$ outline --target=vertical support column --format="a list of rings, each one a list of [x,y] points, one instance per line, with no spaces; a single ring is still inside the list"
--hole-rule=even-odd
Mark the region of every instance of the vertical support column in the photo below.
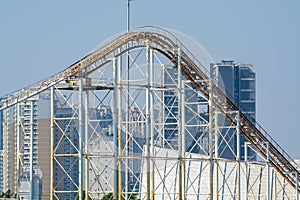
[[[118,199],[120,200],[124,199],[122,197],[122,150],[123,152],[122,145],[122,81],[121,77],[122,71],[122,60],[121,56],[119,56],[118,61],[117,76],[116,81],[118,88],[117,96],[118,108]]]
[[[113,134],[114,154],[114,188],[113,199],[116,200],[118,199],[118,155],[119,154],[118,149],[118,108],[117,110],[118,104],[118,75],[117,62],[115,57],[113,60],[113,75],[114,81],[113,100],[112,112],[113,114]]]
[[[16,143],[17,147],[17,158],[16,162],[17,161],[16,165],[17,171],[16,176],[17,182],[16,187],[17,199],[19,199],[19,193],[20,177],[20,158],[21,160],[20,153],[20,142],[21,126],[20,111],[20,107],[19,103],[16,105],[17,109],[17,145]],[[8,135],[8,132],[7,133]]]
[[[178,72],[177,83],[177,97],[178,101],[177,105],[178,109],[178,153],[179,157],[178,166],[178,199],[181,200],[182,200],[182,176],[182,150],[183,152],[182,145],[182,110],[181,106],[182,100],[182,89],[181,70],[181,50],[179,47],[177,50],[177,68]]]
[[[132,143],[133,140],[128,133],[130,133],[130,126],[128,122],[129,122],[130,118],[130,108],[131,104],[130,95],[130,49],[127,53],[127,59],[126,63],[127,67],[127,94],[125,98],[127,113],[125,117],[125,122],[126,120],[125,127],[126,131],[125,132],[125,147],[124,145],[125,151],[125,160],[124,158],[125,166],[125,182],[124,187],[125,191],[125,199],[128,199],[128,190],[130,185],[129,184],[129,169],[131,166],[129,162],[129,158],[128,158],[130,154],[129,150],[131,149],[130,146],[130,145],[134,145]],[[129,50],[129,43],[127,43],[127,47]],[[128,5],[128,10],[129,8],[129,3]],[[120,94],[122,94],[121,91]],[[129,17],[129,12],[128,15]],[[128,29],[129,31],[129,26]]]
[[[165,127],[164,123],[162,123],[161,128],[158,129],[161,130],[161,135],[159,136],[160,138],[160,144],[164,149],[165,147]],[[160,70],[161,76],[161,80],[160,84],[163,85],[165,84],[165,65],[163,64],[161,64],[161,72]],[[165,113],[164,109],[165,109],[163,105],[160,104],[160,113],[161,113],[160,117],[160,121],[163,122],[165,122]],[[160,95],[161,95],[161,99],[164,99],[165,92],[161,92]]]
[[[31,133],[30,138],[30,173],[29,171],[30,175],[30,200],[33,200],[33,187],[34,189],[33,184],[33,145],[34,129],[34,117],[33,113],[34,109],[34,104],[32,99],[30,102],[31,111],[30,109],[30,135]]]
[[[299,200],[299,193],[298,189],[299,189],[298,183],[299,181],[298,180],[299,176],[298,175],[298,171],[295,171],[296,185],[296,200]]]
[[[274,192],[274,188],[275,182],[274,184],[275,180],[275,170],[273,167],[271,170],[271,198],[272,200],[274,195],[275,197]]]
[[[181,171],[182,181],[181,183],[182,187],[182,199],[185,200],[186,198],[186,175],[185,171],[186,159],[186,153],[185,155],[186,149],[186,140],[185,121],[185,88],[184,81],[182,81],[181,88],[181,104],[181,131],[180,135],[182,143],[182,155],[181,153],[182,167]]]
[[[240,182],[241,178],[240,177],[240,164],[241,158],[240,160],[241,155],[240,150],[241,146],[240,141],[240,113],[241,112],[237,111],[236,122],[237,123],[236,128],[237,146],[236,158],[237,181],[236,184],[236,199],[239,200],[240,200],[241,197],[240,188],[241,187]]]
[[[154,129],[154,90],[153,92],[154,86],[154,64],[153,51],[149,46],[149,58],[150,63],[149,68],[149,80],[150,108],[150,122],[151,120],[150,129],[150,155],[151,159],[150,176],[150,184],[151,196],[151,200],[153,200],[155,199],[154,172]]]
[[[147,65],[146,74],[147,78],[146,97],[146,140],[145,144],[146,152],[145,151],[146,159],[146,199],[149,200],[151,199],[151,186],[150,167],[150,141],[151,125],[152,121],[151,123],[150,111],[151,107],[150,103],[151,99],[150,94],[150,84],[151,86],[150,79],[150,67],[151,69],[150,62],[150,52],[149,41],[146,41],[146,61]]]
[[[212,103],[213,105],[212,96],[213,98],[212,77],[212,73],[210,74],[209,87],[209,98],[208,102],[209,108],[209,146],[210,164],[210,171],[209,178],[210,182],[209,189],[209,199],[212,200],[213,200],[213,170],[214,166],[213,153],[213,108]]]
[[[89,128],[89,92],[87,89],[85,92],[85,135],[84,133],[85,141],[84,149],[85,167],[85,199],[88,200],[89,198],[89,130],[88,132]]]
[[[274,170],[274,190],[273,188],[274,195],[274,199],[277,199],[277,172],[278,171]]]
[[[214,180],[214,186],[215,194],[214,198],[217,200],[219,197],[219,186],[218,182],[219,178],[219,160],[218,161],[219,155],[219,148],[218,144],[219,138],[218,140],[219,136],[218,115],[219,114],[216,110],[214,113],[214,119],[215,119],[214,123],[215,127],[214,132],[214,154],[215,158],[214,163],[214,175],[215,173]],[[222,194],[222,198],[224,195],[225,194]]]
[[[78,137],[79,135],[78,140],[79,145],[78,150],[79,150],[78,154],[79,162],[79,174],[78,172],[79,177],[78,194],[79,200],[82,200],[83,182],[83,164],[84,166],[83,157],[83,144],[84,126],[84,120],[83,113],[84,115],[84,110],[83,103],[84,105],[83,98],[83,79],[80,75],[78,82],[79,82],[79,89],[78,111],[79,128]]]
[[[271,192],[270,177],[270,165],[269,158],[270,160],[269,155],[269,143],[267,142],[265,143],[266,147],[266,152],[267,156],[266,160],[267,170],[267,199],[270,200],[271,200]]]
[[[50,117],[51,118],[50,120],[51,138],[51,161],[50,159],[51,163],[50,183],[50,200],[53,200],[54,198],[54,174],[55,176],[54,167],[54,133],[54,115],[55,117],[54,108],[54,102],[55,104],[54,97],[54,87],[51,87],[51,94]]]
[[[248,184],[248,175],[249,177],[248,172],[248,142],[245,142],[244,145],[244,151],[245,167],[245,177],[246,175],[245,180],[245,196],[246,200],[248,199],[248,189],[249,191]]]

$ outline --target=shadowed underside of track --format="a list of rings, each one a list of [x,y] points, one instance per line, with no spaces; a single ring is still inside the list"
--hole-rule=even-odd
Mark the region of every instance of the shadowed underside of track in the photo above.
[[[231,111],[240,111],[238,104],[233,102],[221,89],[217,87],[217,83],[213,82],[209,85],[208,81],[202,80],[209,80],[210,76],[208,72],[205,68],[173,34],[164,30],[152,27],[151,29],[145,28],[118,36],[95,51],[89,54],[60,72],[42,81],[31,87],[23,89],[7,97],[1,102],[2,106],[2,110],[25,100],[63,81],[76,77],[79,73],[83,72],[87,74],[91,73],[100,67],[110,62],[113,58],[123,54],[132,49],[143,47],[147,45],[151,48],[163,54],[176,66],[178,65],[178,50],[181,50],[181,67],[182,73],[187,79],[191,81],[194,85],[207,99],[211,98],[214,106],[223,113],[223,114],[232,125],[237,125],[236,115]],[[239,123],[240,131],[243,135],[260,154],[266,159],[269,154],[269,160],[271,164],[289,183],[295,187],[296,180],[295,173],[289,172],[298,172],[296,163],[257,123],[243,112],[240,112],[240,118]],[[268,144],[268,151],[265,144]]]

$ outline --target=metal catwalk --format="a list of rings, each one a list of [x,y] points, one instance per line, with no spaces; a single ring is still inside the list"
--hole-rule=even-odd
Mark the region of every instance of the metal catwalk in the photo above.
[[[15,107],[17,115],[16,128],[17,157],[16,164],[18,172],[27,167],[30,190],[30,199],[34,199],[32,192],[34,164],[33,151],[29,149],[30,161],[27,166],[20,152],[22,148],[22,136],[24,120],[20,115],[20,107],[30,104],[33,111],[33,98],[50,89],[51,129],[51,179],[50,199],[59,199],[205,199],[298,199],[298,183],[299,167],[259,124],[247,114],[211,75],[213,71],[209,71],[172,32],[160,28],[144,27],[112,38],[94,51],[62,71],[28,88],[24,88],[1,101],[1,109],[8,118],[10,108]],[[31,148],[34,142],[35,127],[29,126],[26,132]],[[244,147],[245,158],[241,159],[241,147]],[[246,138],[247,142],[242,145],[240,137]],[[232,158],[224,157],[224,151],[230,154]],[[16,190],[19,196],[19,184],[16,184]],[[17,183],[21,176],[17,172]],[[32,110],[31,120],[35,117]]]

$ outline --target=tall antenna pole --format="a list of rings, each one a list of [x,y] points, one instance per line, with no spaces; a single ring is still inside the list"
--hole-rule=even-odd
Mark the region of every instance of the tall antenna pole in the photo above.
[[[129,32],[130,28],[130,1],[133,1],[131,0],[127,0],[127,32]]]
[[[130,84],[129,82],[130,78],[130,53],[128,50],[127,55],[127,100],[126,98],[127,105],[127,109],[126,122],[130,122],[129,121],[130,117],[129,109],[130,105],[130,88],[129,90]],[[130,167],[129,165],[128,158],[125,159],[126,164],[125,177],[125,184],[128,184],[126,185],[125,186],[125,199],[128,199],[129,178],[129,176],[128,171],[129,173],[128,167]],[[131,0],[127,0],[127,33],[129,33],[130,29],[130,1],[133,1]],[[126,140],[125,143],[126,144],[125,149],[125,155],[128,156],[129,156],[129,150],[130,142],[127,142],[131,139],[130,138],[126,133],[125,140]],[[129,127],[128,123],[126,123],[126,128],[127,134],[129,131]]]

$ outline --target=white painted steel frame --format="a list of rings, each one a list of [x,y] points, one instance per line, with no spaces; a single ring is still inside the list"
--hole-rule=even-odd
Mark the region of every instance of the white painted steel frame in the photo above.
[[[27,90],[3,102],[6,107],[15,104],[54,85],[51,90],[51,143],[51,169],[52,173],[51,184],[51,198],[58,198],[61,193],[76,193],[81,198],[85,187],[86,197],[93,194],[89,185],[89,166],[96,167],[92,160],[96,155],[89,155],[87,143],[88,126],[91,121],[89,111],[89,92],[83,90],[94,91],[96,87],[102,87],[102,90],[113,90],[113,103],[115,107],[118,103],[118,108],[113,111],[113,117],[114,151],[112,155],[114,167],[114,175],[119,181],[115,180],[111,187],[115,199],[122,199],[122,195],[128,196],[128,186],[122,182],[123,178],[122,173],[125,169],[126,177],[131,170],[127,161],[131,159],[141,159],[146,165],[146,182],[140,181],[142,189],[138,192],[140,197],[144,199],[154,199],[162,195],[159,191],[160,184],[164,186],[162,190],[167,191],[166,196],[181,199],[188,199],[192,193],[187,192],[189,176],[188,166],[194,161],[201,163],[199,174],[202,174],[202,164],[209,168],[209,177],[207,198],[215,199],[221,196],[226,198],[225,193],[219,193],[219,185],[220,178],[219,173],[223,172],[223,185],[230,185],[229,178],[226,171],[226,163],[222,169],[221,165],[224,160],[220,159],[218,143],[220,137],[219,130],[217,110],[232,120],[234,116],[239,115],[231,123],[230,128],[237,128],[233,136],[237,141],[237,148],[240,144],[240,130],[251,139],[256,139],[257,143],[251,141],[258,152],[266,156],[266,175],[264,175],[264,167],[260,168],[261,172],[256,180],[261,191],[262,179],[267,176],[267,198],[277,197],[278,191],[282,191],[282,196],[287,195],[285,179],[289,181],[294,180],[295,174],[279,174],[285,177],[281,187],[276,184],[276,175],[274,181],[276,195],[272,195],[271,185],[271,164],[270,159],[275,162],[269,155],[278,156],[275,150],[271,148],[278,144],[256,124],[254,131],[261,131],[270,142],[260,142],[264,140],[258,136],[251,138],[256,132],[247,132],[247,125],[252,125],[245,121],[244,115],[234,109],[230,110],[224,102],[229,100],[219,99],[220,92],[214,88],[214,83],[210,81],[208,90],[203,89],[202,93],[209,92],[208,104],[209,108],[209,118],[206,131],[209,139],[209,151],[205,158],[192,158],[192,152],[186,152],[184,140],[188,133],[186,124],[185,113],[188,102],[186,102],[185,89],[187,85],[182,82],[181,78],[190,74],[182,76],[181,72],[188,69],[192,75],[192,71],[186,63],[187,59],[194,61],[195,57],[189,57],[190,53],[177,40],[173,35],[161,35],[157,32],[133,33],[119,38],[115,43],[88,56],[86,60],[83,60],[64,71],[39,84],[31,90]],[[127,141],[123,144],[123,133],[135,142],[133,135],[125,126],[130,123],[129,119],[124,121],[123,114],[128,114],[129,110],[123,110],[125,104],[131,100],[135,106],[139,104],[134,100],[140,95],[132,94],[138,90],[145,91],[146,102],[139,108],[141,119],[139,123],[146,123],[146,140],[142,155],[137,158],[127,153]],[[163,110],[167,110],[176,121],[178,134],[178,149],[172,147],[168,141],[163,142],[169,147],[167,152],[176,151],[177,155],[173,156],[159,157],[161,150],[157,150],[156,142],[154,138],[155,131],[159,130],[162,142],[164,139],[165,121],[155,122],[154,110],[155,101],[160,103]],[[147,73],[147,79],[139,80],[127,80],[123,79],[122,61],[121,56],[134,48],[141,48],[146,55]],[[66,177],[73,178],[59,161],[61,157],[74,157],[78,159],[78,171],[79,175],[78,184],[76,180],[72,180],[73,184],[77,187],[76,191],[59,190],[55,187],[54,172],[54,164],[58,165]],[[241,199],[241,184],[245,183],[247,199],[249,191],[258,192],[253,189],[255,182],[251,185],[247,182],[247,178],[251,176],[248,172],[256,164],[246,161],[245,182],[241,182],[241,176],[244,172],[241,167],[240,153],[238,149],[235,153],[235,166],[231,169],[229,176],[235,168],[236,174],[236,180],[234,188],[230,188],[232,196],[237,199]],[[160,86],[154,85],[152,65],[155,57],[162,67],[162,72],[165,66],[173,66],[177,67],[178,76],[172,80],[176,85],[175,89],[166,87],[165,82]],[[113,59],[114,73],[110,78],[115,81],[99,85],[88,85],[84,79],[112,62],[108,59]],[[61,118],[55,116],[55,106],[58,95],[71,108],[73,113],[73,117]],[[172,163],[170,168],[164,167],[164,176],[171,175],[175,169],[175,184],[168,188],[164,183],[167,179],[159,174],[159,168],[160,160]],[[78,147],[59,125],[59,121],[65,121],[68,125],[78,127]],[[172,113],[164,101],[165,96],[164,91],[175,91],[172,98],[176,99],[177,105],[171,105],[178,110],[178,114]],[[63,136],[77,152],[71,153],[58,153],[58,145],[62,140]],[[142,69],[138,62],[139,58],[144,57],[137,54],[131,53],[132,61],[136,67]],[[55,127],[61,129],[62,135],[55,145]],[[157,52],[164,54],[172,62],[164,63]],[[71,87],[63,81],[68,80],[74,80],[75,85]],[[65,97],[64,89],[74,88]],[[163,44],[152,43],[151,39],[158,39]],[[283,156],[295,166],[283,150]],[[192,81],[208,81],[195,77]],[[124,94],[130,98],[122,102]],[[195,195],[202,195],[199,190],[195,190]],[[157,174],[162,179],[159,183],[156,178]],[[105,158],[109,155],[97,155],[101,158]],[[261,197],[261,193],[259,192],[254,197]],[[72,95],[78,98],[73,102]],[[106,97],[98,96],[100,101]],[[164,112],[162,116],[162,120],[166,117]],[[135,37],[141,38],[138,40],[131,39]],[[100,194],[106,194],[106,191],[101,191]],[[71,119],[75,124],[68,123]],[[298,177],[295,182],[298,187]],[[169,48],[176,46],[176,50]],[[99,176],[104,175],[100,171]],[[81,65],[85,67],[83,71]],[[86,92],[85,98],[82,96]]]

